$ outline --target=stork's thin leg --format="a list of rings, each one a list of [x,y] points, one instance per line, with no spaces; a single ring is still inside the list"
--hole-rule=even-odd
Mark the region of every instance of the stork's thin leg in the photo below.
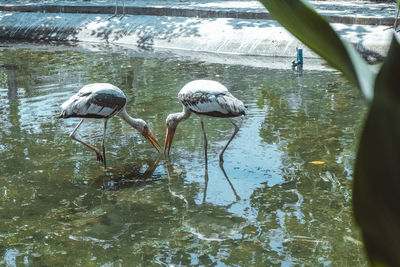
[[[205,161],[205,170],[207,174],[208,168],[207,151],[207,145],[208,143],[205,130],[204,125],[203,119],[201,118],[200,118],[202,130],[203,132],[204,141],[204,145]]]
[[[104,168],[106,168],[106,161],[105,146],[106,133],[107,125],[107,121],[109,120],[105,119],[104,123],[104,127],[103,138],[102,142],[103,158]]]
[[[115,11],[114,15],[113,15],[107,20],[111,20],[110,19],[118,16],[118,0],[116,0]],[[121,20],[125,15],[125,1],[123,0],[122,3],[123,7],[122,5],[122,14],[120,18]]]
[[[84,119],[82,119],[75,128],[70,134],[70,138],[76,141],[77,141],[91,149],[96,153],[97,159],[98,161],[103,162],[103,158],[100,151],[95,147],[94,146],[83,141],[77,138],[75,135],[76,132],[81,125],[83,123]]]
[[[222,164],[224,162],[223,157],[223,155],[228,146],[235,136],[239,130],[239,128],[233,121],[229,119],[229,121],[233,124],[234,128],[234,132],[233,135],[232,135],[223,149],[220,154],[219,157],[220,164]]]
[[[207,168],[205,172],[205,176],[204,178],[205,184],[203,196],[203,203],[207,202],[206,201],[207,195],[208,183],[209,179],[208,177],[208,173]]]
[[[114,1],[116,2],[115,5],[115,10],[114,15],[113,15],[107,19],[109,20],[113,18],[118,16],[118,0]]]
[[[114,17],[115,16],[119,15],[118,14],[118,0],[116,0],[115,11]]]

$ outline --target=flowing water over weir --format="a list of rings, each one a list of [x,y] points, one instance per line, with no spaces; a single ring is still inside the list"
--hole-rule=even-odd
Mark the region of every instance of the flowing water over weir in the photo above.
[[[125,16],[112,16],[115,11],[115,3],[119,2],[118,14],[122,13],[121,1],[105,0],[82,1],[78,0],[60,1],[46,0],[38,1],[18,0],[12,1],[0,0],[0,38],[7,40],[22,40],[105,43],[122,45],[127,47],[151,50],[156,49],[175,49],[187,51],[208,52],[242,55],[257,55],[275,57],[292,57],[297,47],[302,47],[306,58],[318,58],[315,54],[284,29],[280,24],[273,20],[270,14],[259,1],[239,1],[217,0],[186,1],[176,0],[167,1],[157,0],[137,0],[125,1]],[[329,21],[339,36],[353,44],[359,52],[371,62],[379,62],[387,52],[393,33],[386,29],[395,23],[397,7],[395,3],[362,3],[358,1],[337,2],[333,1],[311,1],[310,4]]]
[[[135,47],[150,50],[154,48],[169,48],[196,51],[201,51],[253,55],[278,56],[292,56],[296,46],[301,46],[300,42],[293,39],[290,34],[280,28],[277,22],[270,20],[257,20],[251,21],[243,19],[219,18],[177,17],[143,15],[139,16],[127,16],[123,18],[110,19],[110,14],[92,14],[80,13],[76,14],[60,13],[48,13],[44,15],[34,12],[0,12],[0,24],[3,28],[0,32],[0,38],[9,39],[58,41],[110,43]],[[276,43],[275,35],[284,35],[289,43]],[[311,56],[314,54],[307,49],[307,55]]]
[[[43,266],[72,265],[123,265],[162,266],[169,265],[230,266],[313,265],[364,266],[366,262],[359,234],[353,223],[351,204],[351,190],[355,143],[366,108],[360,94],[335,72],[280,70],[232,64],[214,64],[177,58],[154,58],[144,54],[131,54],[108,50],[93,52],[80,51],[69,47],[34,46],[26,47],[5,45],[0,52],[0,265],[18,266],[25,265]],[[224,171],[218,165],[218,154],[233,131],[231,124],[223,120],[206,120],[205,125],[209,141],[209,174],[205,178],[202,136],[199,120],[194,116],[180,125],[168,160],[161,156],[134,130],[117,118],[110,119],[107,142],[109,170],[104,171],[92,151],[70,139],[68,135],[79,119],[58,120],[59,105],[85,84],[96,82],[110,82],[121,88],[128,97],[127,112],[147,121],[160,142],[164,142],[166,114],[182,110],[176,96],[183,84],[198,78],[214,79],[224,84],[249,107],[249,114],[225,155]],[[99,146],[101,142],[102,122],[93,120],[82,126],[79,132],[81,138]]]

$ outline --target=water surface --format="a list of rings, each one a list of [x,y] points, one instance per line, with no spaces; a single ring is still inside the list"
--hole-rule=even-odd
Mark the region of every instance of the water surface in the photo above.
[[[193,265],[204,266],[290,266],[299,265],[324,266],[367,265],[358,230],[354,225],[351,206],[351,187],[356,141],[367,108],[360,94],[335,72],[303,71],[302,75],[290,69],[278,70],[240,65],[213,64],[174,58],[155,58],[108,51],[90,52],[46,46],[32,46],[28,48],[3,46],[0,53],[0,264],[13,266],[34,265],[46,266],[67,265],[125,266],[135,264],[139,266]],[[104,171],[93,152],[67,137],[80,119],[58,120],[59,106],[85,84],[96,82],[110,82],[121,88],[128,97],[127,112],[146,121],[160,142],[164,143],[166,115],[182,110],[176,95],[185,83],[198,78],[214,79],[226,85],[232,93],[248,105],[250,114],[243,120],[241,129],[225,154],[224,171],[218,165],[218,154],[234,130],[230,122],[222,119],[208,119],[205,125],[209,141],[209,176],[204,173],[203,143],[200,122],[196,115],[179,125],[169,159],[159,157],[154,148],[135,131],[118,118],[109,120],[107,144],[107,162],[111,169]],[[98,120],[87,120],[78,131],[81,138],[100,147],[103,123]]]

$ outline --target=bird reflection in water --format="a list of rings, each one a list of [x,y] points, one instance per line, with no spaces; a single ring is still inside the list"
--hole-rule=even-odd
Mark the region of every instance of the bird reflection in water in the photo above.
[[[166,167],[169,180],[169,184],[170,186],[169,190],[171,194],[187,202],[183,196],[182,194],[177,194],[176,191],[171,191],[171,187],[172,181],[174,185],[175,184],[177,180],[172,164],[170,163],[168,158],[166,158]],[[234,186],[230,180],[224,168],[222,163],[220,163],[220,167],[235,197],[235,201],[232,202],[228,205],[225,207],[229,207],[236,203],[241,199],[236,190]],[[202,203],[206,203],[208,186],[209,179],[208,174],[208,168],[205,168],[204,183],[204,188],[202,200]]]
[[[144,163],[140,166],[136,165],[123,166],[118,168],[107,169],[107,171],[96,179],[91,182],[92,185],[96,185],[100,186],[104,190],[111,191],[115,191],[135,187],[142,187],[146,185],[153,184],[161,179],[161,175],[157,174],[156,176],[154,173],[158,166],[160,159],[160,155],[156,160]],[[144,172],[143,170],[144,165],[148,165]]]
[[[184,179],[173,169],[173,165],[166,159],[166,167],[169,181],[168,184],[168,189],[171,195],[183,202],[182,217],[182,225],[187,229],[185,230],[195,235],[198,239],[213,241],[221,241],[229,239],[234,239],[241,230],[249,224],[248,220],[231,212],[229,209],[240,199],[233,187],[232,188],[237,199],[227,205],[216,205],[205,201],[207,188],[207,183],[203,195],[203,201],[200,205],[195,203],[196,195],[191,195],[190,191],[186,190],[184,184]],[[208,182],[206,178],[206,183]]]

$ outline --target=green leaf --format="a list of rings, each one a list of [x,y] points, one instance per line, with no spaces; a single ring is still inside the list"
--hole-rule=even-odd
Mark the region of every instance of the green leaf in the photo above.
[[[374,92],[374,96],[361,138],[355,167],[354,180],[353,205],[356,221],[361,227],[368,254],[373,263],[383,263],[390,266],[400,266],[400,156],[400,89],[399,76],[400,46],[397,40],[393,38],[387,57],[377,77]]]
[[[367,99],[371,100],[373,96],[373,88],[375,76],[374,72],[370,69],[368,65],[361,57],[351,45],[346,42],[341,40],[335,31],[331,27],[326,19],[317,13],[307,4],[303,1],[299,0],[260,0],[265,6],[273,17],[296,37],[325,60],[333,67],[341,71],[349,81],[361,89]]]

